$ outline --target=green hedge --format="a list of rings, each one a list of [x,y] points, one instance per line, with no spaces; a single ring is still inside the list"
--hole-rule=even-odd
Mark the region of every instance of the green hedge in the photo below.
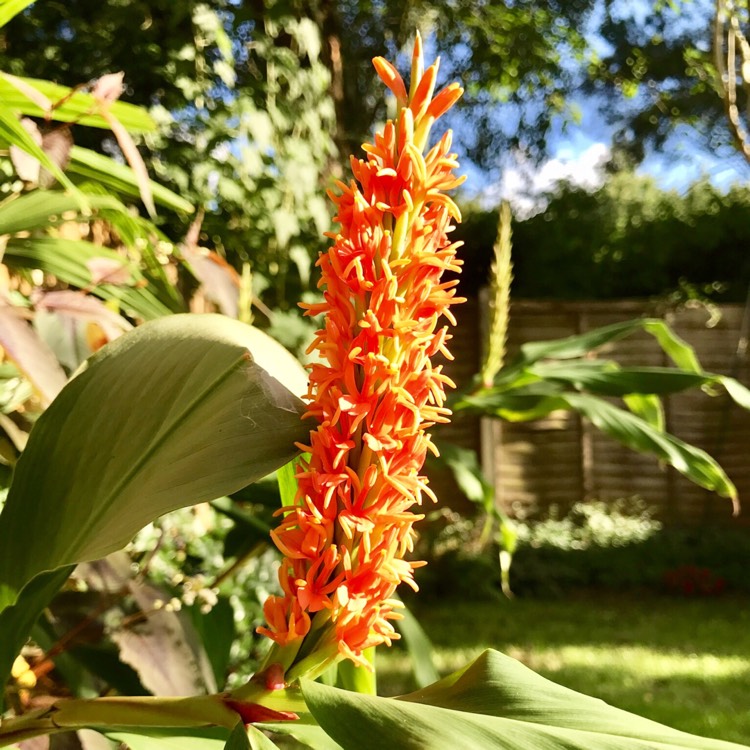
[[[515,553],[510,578],[513,592],[520,596],[564,595],[581,589],[648,590],[675,596],[713,596],[732,591],[750,593],[750,530],[741,528],[712,527],[705,529],[663,530],[643,541],[617,546],[592,546],[586,549],[563,549],[552,546],[534,547],[522,544]],[[480,555],[467,554],[464,550],[455,550],[433,561],[417,576],[422,596],[444,598],[455,596],[483,599],[500,595],[500,578],[496,550]]]
[[[703,296],[718,301],[744,301],[750,281],[750,188],[736,187],[724,194],[705,180],[694,184],[684,195],[659,189],[652,179],[623,172],[612,176],[601,189],[591,192],[565,185],[549,201],[548,209],[526,220],[514,222],[513,231],[515,279],[512,290],[515,299],[599,300],[661,296]],[[457,233],[466,244],[463,251],[466,264],[462,289],[477,288],[487,281],[497,223],[497,213],[469,211]]]

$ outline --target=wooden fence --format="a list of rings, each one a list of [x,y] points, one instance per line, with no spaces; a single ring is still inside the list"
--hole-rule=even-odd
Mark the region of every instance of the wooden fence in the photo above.
[[[609,499],[638,496],[655,508],[659,517],[667,525],[689,525],[732,521],[730,502],[693,485],[677,472],[659,465],[655,459],[628,450],[577,416],[566,412],[555,412],[547,418],[530,423],[510,424],[493,420],[483,426],[483,453],[488,472],[494,478],[499,506],[515,517],[535,517],[556,506],[561,513],[581,499]],[[673,434],[708,451],[718,459],[738,488],[741,500],[745,499],[745,512],[733,522],[750,525],[750,462],[747,455],[750,442],[750,413],[736,406],[724,394],[712,396],[697,390],[665,399],[666,427]],[[521,343],[567,336],[654,312],[644,303],[627,302],[603,303],[549,303],[517,302],[512,309],[509,342],[511,355]],[[714,321],[705,309],[686,309],[664,316],[673,329],[694,348],[705,370],[733,375],[746,384],[750,381],[750,367],[740,344],[744,308],[739,305],[719,306],[720,319]],[[665,365],[669,362],[654,339],[647,334],[639,333],[603,349],[603,356],[610,356],[623,365]]]
[[[611,499],[638,496],[654,508],[666,526],[729,522],[750,527],[750,413],[735,405],[724,393],[712,396],[696,389],[665,399],[666,428],[674,435],[705,450],[717,458],[737,486],[743,509],[739,519],[732,519],[730,502],[696,486],[674,470],[660,465],[654,458],[635,453],[600,432],[574,414],[559,411],[542,420],[518,424],[463,418],[436,430],[436,441],[454,442],[481,452],[486,473],[494,481],[498,506],[514,517],[539,517],[555,506],[561,514],[581,499]],[[555,339],[645,315],[659,315],[653,307],[641,302],[573,303],[520,301],[513,304],[509,337],[509,357],[525,342]],[[750,364],[741,344],[744,309],[741,305],[719,305],[717,321],[704,308],[679,310],[662,315],[677,333],[693,347],[706,371],[732,375],[750,386]],[[467,383],[479,368],[483,305],[474,297],[456,310],[460,322],[450,346],[456,359],[447,364],[447,371],[459,385]],[[623,365],[666,365],[670,363],[652,336],[640,332],[603,349],[601,355],[611,357]],[[459,511],[471,509],[446,472],[430,471],[432,485],[443,502]]]

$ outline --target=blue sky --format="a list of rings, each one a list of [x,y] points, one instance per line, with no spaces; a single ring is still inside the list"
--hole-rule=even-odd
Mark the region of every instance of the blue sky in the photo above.
[[[484,203],[490,206],[502,197],[518,200],[521,212],[533,210],[528,201],[518,198],[517,192],[522,184],[536,191],[549,190],[556,176],[591,187],[601,181],[600,168],[608,153],[614,130],[600,113],[595,100],[580,98],[575,103],[581,113],[580,123],[558,127],[549,140],[549,159],[535,167],[525,164],[522,156],[516,155],[510,159],[517,165],[504,167],[500,180],[488,185],[488,175],[469,164],[467,168],[468,179],[467,194],[484,197]],[[738,152],[728,149],[723,153],[712,152],[688,126],[676,130],[660,152],[650,152],[637,171],[641,174],[653,176],[662,189],[684,192],[695,181],[706,178],[723,190],[734,184],[750,184],[750,166]],[[622,0],[613,5],[613,12],[638,17],[643,22],[652,11],[653,3],[646,0]],[[691,0],[675,17],[675,25],[703,21],[710,0]],[[592,48],[599,54],[606,54],[606,42],[595,34],[601,19],[595,13],[591,20],[589,38]]]

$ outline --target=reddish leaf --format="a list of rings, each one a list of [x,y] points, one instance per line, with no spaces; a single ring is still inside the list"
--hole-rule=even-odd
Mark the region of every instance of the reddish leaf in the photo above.
[[[70,153],[74,142],[70,128],[66,126],[62,126],[43,134],[42,141],[42,148],[52,161],[55,164],[63,170],[68,166],[70,159]],[[39,179],[39,185],[44,188],[48,188],[55,184],[56,178],[44,168],[40,168]]]
[[[139,188],[141,199],[149,214],[152,218],[156,216],[150,181],[146,167],[133,139],[125,128],[114,115],[104,108],[100,113],[108,123],[126,160],[133,171]]]
[[[7,355],[28,378],[40,395],[42,401],[46,406],[52,401],[68,380],[65,373],[52,352],[28,322],[22,317],[17,309],[0,303],[0,345]]]
[[[93,323],[100,327],[108,341],[116,338],[124,332],[133,328],[132,324],[108,308],[98,299],[82,292],[66,290],[67,291],[50,292],[39,297],[35,304],[36,309],[45,310],[56,313],[61,316],[88,323]]]
[[[108,106],[119,98],[122,94],[124,90],[123,79],[124,81],[124,72],[107,74],[100,77],[92,89],[91,94],[97,101],[100,105]]]
[[[91,284],[96,285],[103,283],[118,285],[128,285],[132,283],[133,279],[126,263],[112,258],[97,257],[87,260],[85,264],[91,273]]]
[[[240,280],[236,270],[232,267],[218,254],[202,248],[192,247],[185,245],[182,249],[183,256],[190,266],[195,276],[201,284],[207,298],[218,306],[221,312],[228,317],[237,318],[239,309],[239,294]]]

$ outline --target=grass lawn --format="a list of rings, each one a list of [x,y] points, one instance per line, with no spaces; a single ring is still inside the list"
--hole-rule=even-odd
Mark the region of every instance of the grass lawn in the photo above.
[[[415,612],[435,647],[435,663],[442,675],[467,664],[485,648],[492,647],[514,657],[555,682],[602,699],[615,706],[692,733],[750,745],[750,598],[728,596],[690,600],[649,595],[601,595],[597,593],[561,600],[523,600],[488,602],[416,602]],[[404,650],[378,648],[378,676],[381,694],[392,695],[415,688],[409,680],[410,662]]]

